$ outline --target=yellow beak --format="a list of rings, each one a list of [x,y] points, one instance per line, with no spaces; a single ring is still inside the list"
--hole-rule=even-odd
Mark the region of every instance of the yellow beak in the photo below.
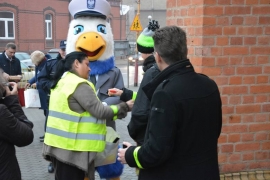
[[[76,51],[79,51],[84,52],[87,54],[89,61],[96,61],[104,52],[106,48],[106,42],[101,35],[95,32],[88,32],[83,34],[78,38],[78,39],[75,46]]]

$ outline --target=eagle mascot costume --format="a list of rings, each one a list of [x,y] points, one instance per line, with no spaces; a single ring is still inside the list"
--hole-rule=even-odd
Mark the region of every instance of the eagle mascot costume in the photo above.
[[[110,4],[105,0],[72,0],[69,5],[69,10],[74,19],[70,22],[67,39],[66,52],[67,54],[75,51],[81,51],[86,53],[90,62],[89,65],[91,69],[89,79],[95,86],[97,95],[104,105],[110,105],[117,104],[121,102],[119,97],[110,97],[107,93],[108,89],[113,88],[123,89],[124,83],[121,71],[115,66],[114,47],[114,43],[113,36],[110,24],[107,20],[111,10]],[[108,165],[102,166],[96,168],[101,178],[114,179],[120,179],[119,177],[122,173],[123,169],[123,165],[116,160],[116,163]],[[112,120],[107,120],[106,125],[115,129],[115,122]]]

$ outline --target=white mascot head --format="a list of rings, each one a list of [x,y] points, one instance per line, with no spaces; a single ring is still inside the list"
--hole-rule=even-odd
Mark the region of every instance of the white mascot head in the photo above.
[[[68,32],[66,50],[67,54],[74,51],[81,51],[86,53],[90,62],[91,74],[101,74],[105,73],[114,67],[114,46],[113,36],[110,24],[106,20],[110,12],[110,4],[105,0],[72,0],[69,5],[69,10],[71,14],[74,18],[70,23]]]

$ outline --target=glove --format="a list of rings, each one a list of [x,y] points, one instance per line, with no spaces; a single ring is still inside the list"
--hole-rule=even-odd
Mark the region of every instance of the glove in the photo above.
[[[117,117],[119,119],[125,118],[127,115],[128,110],[129,112],[129,107],[128,106],[125,102],[121,102],[121,103],[117,105],[118,110]]]

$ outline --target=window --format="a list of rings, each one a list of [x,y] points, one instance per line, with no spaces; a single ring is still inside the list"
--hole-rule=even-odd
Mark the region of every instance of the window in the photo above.
[[[14,18],[13,13],[9,12],[0,12],[0,39],[13,39],[15,38],[14,29]]]
[[[52,39],[52,16],[50,14],[46,14],[45,17],[45,23],[46,27],[45,25],[46,29],[46,39]]]

